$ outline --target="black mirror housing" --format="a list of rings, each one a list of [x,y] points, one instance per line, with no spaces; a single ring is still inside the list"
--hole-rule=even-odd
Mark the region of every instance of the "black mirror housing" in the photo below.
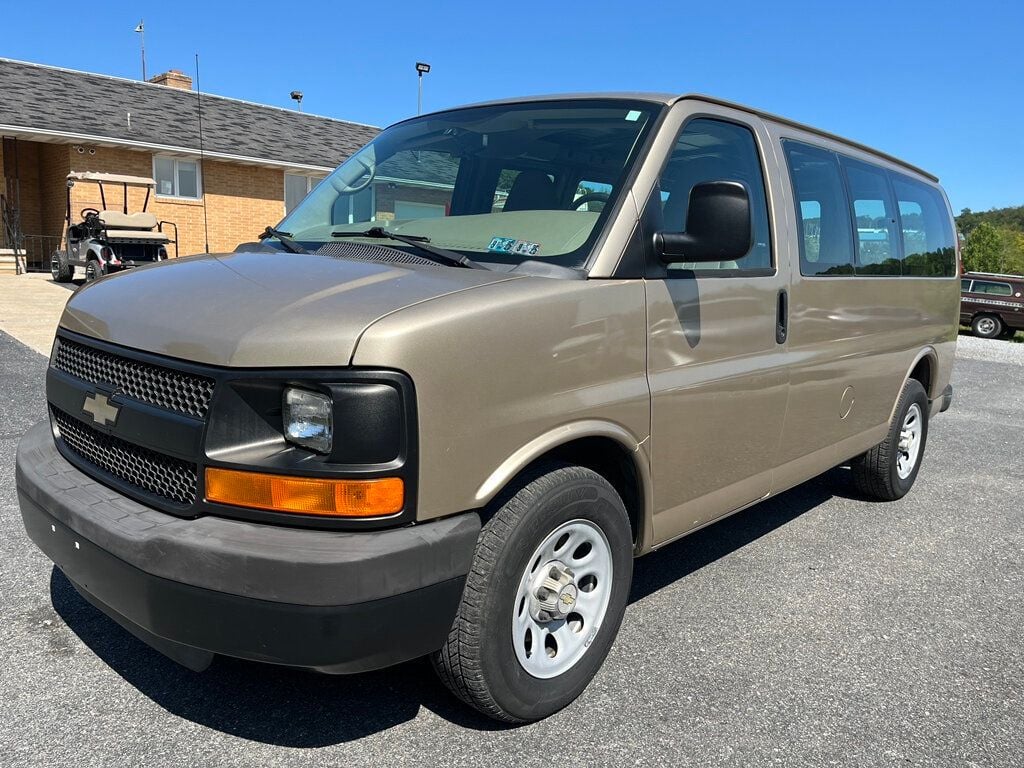
[[[685,232],[657,232],[654,237],[655,252],[663,262],[704,262],[736,260],[746,255],[752,247],[752,227],[749,191],[742,183],[734,181],[710,181],[697,184],[691,190],[688,206]]]

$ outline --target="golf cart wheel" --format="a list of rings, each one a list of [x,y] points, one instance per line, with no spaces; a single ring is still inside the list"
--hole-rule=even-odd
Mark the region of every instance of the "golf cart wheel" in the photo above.
[[[85,282],[89,283],[93,282],[101,277],[105,274],[105,270],[102,264],[97,259],[89,259],[86,264],[85,271]]]
[[[51,255],[50,269],[52,278],[55,282],[62,283],[70,282],[73,278],[74,268],[69,264],[66,252],[57,250]]]
[[[929,404],[924,387],[916,379],[908,379],[901,393],[886,440],[852,461],[854,483],[858,490],[868,497],[883,501],[895,501],[906,495],[914,484],[922,462],[927,440]]]
[[[505,723],[521,723],[539,720],[567,706],[582,693],[601,666],[614,641],[625,610],[632,577],[632,533],[625,506],[613,487],[597,473],[579,466],[551,462],[528,473],[494,502],[489,511],[493,513],[480,534],[458,613],[445,646],[432,657],[433,665],[441,680],[457,697],[486,715]]]
[[[998,337],[1003,332],[1003,323],[997,316],[991,315],[978,315],[972,321],[971,327],[973,335],[983,338],[989,339]]]

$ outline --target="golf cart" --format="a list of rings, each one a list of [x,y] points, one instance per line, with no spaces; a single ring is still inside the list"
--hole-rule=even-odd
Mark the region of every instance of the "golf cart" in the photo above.
[[[166,259],[168,255],[167,244],[174,243],[177,257],[177,226],[172,222],[158,221],[155,215],[146,211],[155,182],[152,178],[93,172],[74,172],[67,175],[67,201],[64,239],[65,249],[55,251],[51,258],[51,275],[56,282],[68,282],[75,278],[79,267],[84,271],[85,282],[90,282],[106,274]],[[71,189],[79,182],[89,182],[98,184],[102,209],[84,208],[79,213],[80,221],[72,222]],[[105,185],[122,186],[124,203],[121,211],[107,209]],[[141,212],[128,213],[128,191],[130,187],[146,187],[146,193]],[[173,227],[174,239],[170,238],[164,231],[164,225]]]

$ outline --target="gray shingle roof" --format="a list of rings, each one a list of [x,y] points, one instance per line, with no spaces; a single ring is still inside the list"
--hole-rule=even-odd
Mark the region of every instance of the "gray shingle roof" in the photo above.
[[[199,145],[196,93],[150,83],[50,67],[0,58],[0,125],[173,147],[198,153]],[[292,164],[334,167],[380,132],[378,128],[203,93],[202,100],[204,146],[207,152]]]

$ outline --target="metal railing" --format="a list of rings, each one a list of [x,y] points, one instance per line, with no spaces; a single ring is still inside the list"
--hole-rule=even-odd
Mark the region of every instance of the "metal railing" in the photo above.
[[[8,194],[0,193],[0,249],[13,252],[15,259],[15,271],[17,275],[25,271],[22,237],[19,224],[19,213],[17,207],[13,205],[11,199]],[[10,186],[10,180],[5,178],[6,186]]]
[[[21,251],[25,272],[49,272],[51,260],[54,251],[62,249],[63,236],[45,235],[22,235]]]

